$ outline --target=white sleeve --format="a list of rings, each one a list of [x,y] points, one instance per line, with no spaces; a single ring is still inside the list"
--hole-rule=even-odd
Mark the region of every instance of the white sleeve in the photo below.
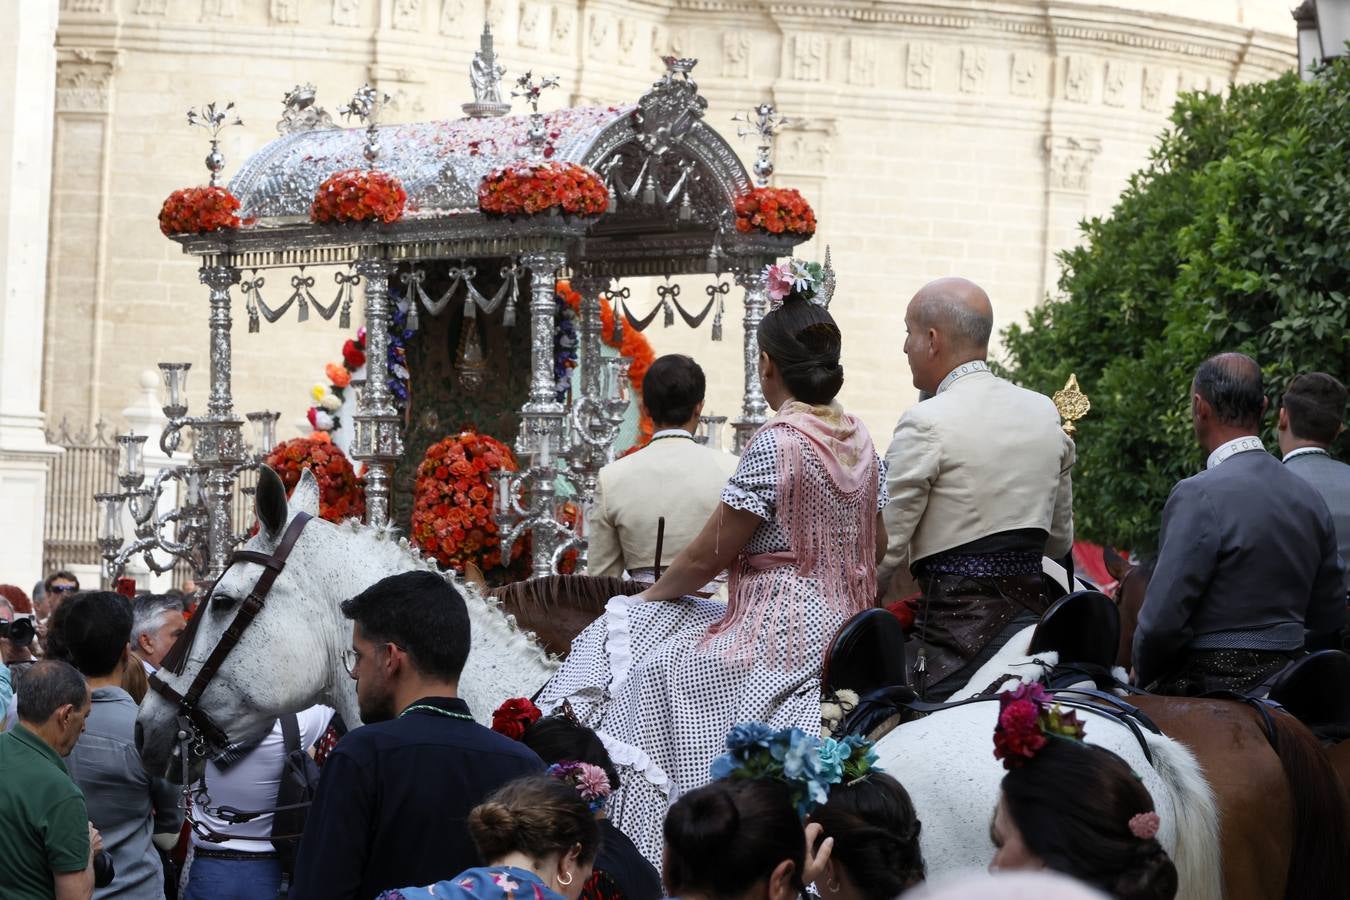
[[[335,713],[335,709],[322,705],[315,705],[297,714],[302,747],[307,750],[314,745],[326,730]]]

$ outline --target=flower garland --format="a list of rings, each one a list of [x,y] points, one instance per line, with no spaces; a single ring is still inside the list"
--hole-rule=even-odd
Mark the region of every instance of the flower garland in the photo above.
[[[556,209],[575,215],[598,215],[608,210],[609,194],[602,178],[590,168],[569,162],[547,162],[538,164],[515,163],[489,173],[480,183],[478,191],[479,210],[490,215],[531,215]]]
[[[363,518],[365,513],[364,489],[350,462],[341,449],[333,445],[326,434],[291,439],[278,444],[264,460],[265,464],[277,472],[286,487],[288,495],[298,483],[303,469],[309,468],[316,478],[320,489],[320,518],[337,523],[349,518]]]
[[[491,473],[501,469],[517,471],[517,464],[511,450],[500,441],[471,429],[445,438],[429,447],[416,473],[410,537],[421,551],[442,565],[463,574],[466,563],[472,562],[485,572],[500,566],[500,537],[492,512],[495,489]],[[510,567],[517,575],[523,565],[526,542],[517,540],[512,549]]]
[[[356,337],[345,341],[341,350],[342,364],[330,363],[324,366],[328,384],[317,383],[310,391],[313,404],[305,415],[316,433],[330,433],[341,427],[337,413],[341,408],[352,379],[366,364],[366,330],[363,326],[357,329]],[[387,385],[397,408],[402,412],[408,400],[410,374],[406,364],[406,344],[414,332],[407,327],[408,308],[401,304],[393,315],[388,331],[387,369],[388,373]]]
[[[650,343],[642,333],[633,328],[623,328],[621,342],[614,341],[615,318],[613,309],[608,301],[601,297],[601,337],[607,345],[632,361],[628,370],[628,378],[634,394],[640,396],[644,377],[656,357]],[[561,280],[557,282],[557,293],[573,311],[580,312],[581,294],[572,289],[569,281]],[[630,450],[646,445],[654,432],[654,426],[649,416],[644,414],[640,416],[638,439]]]
[[[502,703],[493,713],[491,726],[492,730],[517,741],[521,740],[529,727],[542,718],[542,713],[530,699],[521,697],[510,699]]]
[[[547,770],[548,775],[574,788],[582,799],[586,801],[592,813],[597,813],[604,809],[605,803],[612,790],[608,775],[599,767],[588,763],[571,760],[566,760],[550,766]]]
[[[163,203],[159,215],[159,223],[162,233],[168,236],[183,234],[201,234],[219,230],[237,230],[241,223],[236,211],[240,209],[240,201],[224,187],[214,186],[204,186],[173,191]]]
[[[391,174],[378,170],[365,170],[353,168],[334,173],[321,184],[314,198],[310,212],[311,221],[318,224],[332,224],[348,222],[379,222],[390,224],[401,218],[407,205],[407,193],[399,180]]]
[[[555,316],[554,353],[555,398],[559,402],[565,402],[571,386],[572,372],[578,365],[578,343],[576,327],[577,311],[567,303],[562,292],[563,288],[560,282],[555,298],[557,308]]]
[[[1053,702],[1053,697],[1038,683],[1022,683],[1014,690],[1004,692],[999,695],[1000,711],[994,735],[994,757],[1003,761],[1004,769],[1011,770],[1025,764],[1045,746],[1050,738],[1057,737],[1082,741],[1085,733],[1084,725],[1078,720],[1076,712],[1064,710]]]
[[[727,752],[713,761],[710,772],[713,781],[728,778],[761,778],[779,780],[787,785],[799,815],[805,817],[815,806],[827,802],[830,786],[838,784],[847,784],[866,778],[871,772],[880,771],[872,743],[861,736],[851,735],[840,741],[818,738],[793,727],[776,731],[763,723],[752,722],[734,726],[726,738]]]
[[[815,215],[809,203],[796,189],[769,187],[757,187],[735,199],[736,228],[739,232],[746,233],[756,229],[773,234],[790,233],[809,237],[814,234],[817,225]]]

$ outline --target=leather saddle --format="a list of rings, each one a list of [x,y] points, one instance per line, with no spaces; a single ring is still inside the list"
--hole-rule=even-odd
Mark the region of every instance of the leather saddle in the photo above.
[[[1322,650],[1296,660],[1282,670],[1271,685],[1268,697],[1298,719],[1323,740],[1338,741],[1350,738],[1350,656],[1339,650]]]
[[[1055,601],[1042,616],[1033,633],[1029,649],[1031,654],[1057,652],[1058,662],[1045,681],[1050,689],[1090,678],[1098,688],[1106,690],[1115,684],[1112,672],[1118,649],[1120,626],[1119,612],[1113,601],[1103,593],[1093,590],[1080,590],[1066,595]]]
[[[896,700],[915,696],[909,686],[904,630],[896,616],[884,608],[875,608],[862,611],[849,619],[839,629],[828,648],[822,670],[822,694],[828,698],[842,691],[853,691],[859,698],[859,703],[844,719],[841,729],[844,734],[867,734],[896,712]]]

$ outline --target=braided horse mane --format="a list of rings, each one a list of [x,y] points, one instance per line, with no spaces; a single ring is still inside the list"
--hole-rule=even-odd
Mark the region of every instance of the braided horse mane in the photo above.
[[[479,571],[471,565],[464,578],[467,583],[476,585],[478,590],[499,603],[508,616],[535,637],[547,652],[558,657],[564,657],[569,652],[572,640],[587,626],[601,616],[610,600],[617,595],[635,595],[644,589],[645,585],[615,576],[554,575],[515,582],[488,590]]]

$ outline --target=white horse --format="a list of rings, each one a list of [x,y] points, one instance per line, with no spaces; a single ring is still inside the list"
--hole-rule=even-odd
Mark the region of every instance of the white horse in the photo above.
[[[880,766],[906,786],[922,823],[921,845],[930,874],[986,866],[994,853],[988,833],[1005,771],[993,754],[993,733],[1000,705],[993,700],[948,709],[897,727],[875,745]],[[1086,741],[1117,753],[1140,777],[1152,796],[1161,821],[1159,839],[1177,866],[1179,879],[1178,900],[1220,900],[1222,893],[1219,815],[1216,799],[1196,759],[1184,744],[1143,730],[1153,762],[1147,760],[1133,732],[1107,716],[1078,712],[1085,723]],[[1011,673],[1017,676],[1001,685],[1007,690],[1019,679],[1035,680],[1057,661],[1054,653],[1041,653],[1034,659],[1026,655],[1034,625],[1015,637],[971,678],[967,688],[952,697],[959,700]]]
[[[265,735],[279,715],[321,703],[336,707],[349,727],[360,725],[355,686],[343,663],[344,652],[351,647],[352,623],[341,614],[338,604],[387,576],[412,570],[435,570],[454,585],[466,602],[471,628],[471,647],[459,691],[479,721],[487,723],[494,709],[507,698],[531,695],[548,680],[558,664],[491,599],[447,574],[390,530],[364,526],[353,519],[338,526],[318,518],[319,490],[314,478],[306,469],[288,504],[278,478],[260,478],[257,500],[260,521],[270,521],[261,511],[271,508],[271,527],[261,527],[243,548],[264,553],[273,553],[288,523],[302,510],[312,516],[267,596],[265,605],[211,680],[198,707],[227,734],[229,744],[244,744]],[[264,570],[259,565],[240,561],[230,567],[195,614],[202,618],[180,676],[161,670],[158,677],[183,695]],[[153,691],[147,694],[138,717],[144,761],[153,772],[163,769],[177,732],[177,708]]]

